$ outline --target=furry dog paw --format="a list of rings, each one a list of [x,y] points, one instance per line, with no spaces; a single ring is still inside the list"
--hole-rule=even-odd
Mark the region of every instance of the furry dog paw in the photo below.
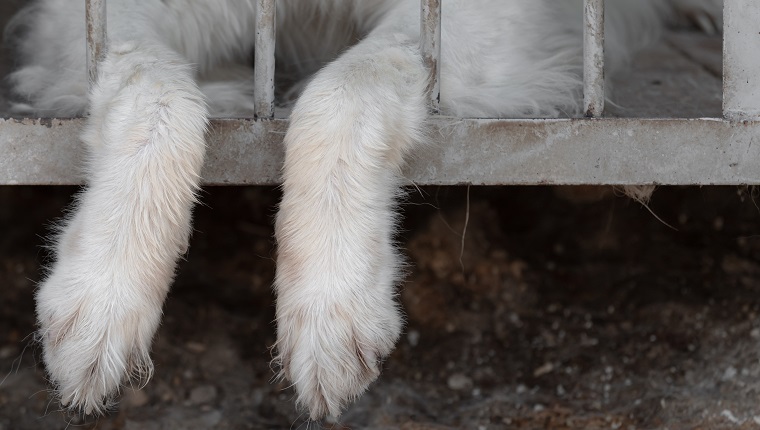
[[[175,262],[188,246],[191,212],[205,149],[204,135],[206,115],[203,99],[191,78],[191,68],[185,65],[168,49],[131,43],[113,45],[107,59],[101,63],[101,74],[91,94],[91,113],[82,137],[89,148],[88,185],[78,198],[69,220],[65,222],[55,246],[56,261],[37,294],[37,311],[44,361],[64,405],[87,414],[104,412],[124,382],[135,379],[146,380],[151,376],[150,344],[160,321],[162,306],[174,275]]]
[[[280,366],[281,376],[292,382],[297,394],[297,401],[300,406],[307,408],[312,419],[319,419],[327,415],[338,416],[346,404],[358,398],[380,374],[380,363],[392,350],[401,330],[401,320],[398,309],[392,300],[376,303],[356,297],[340,300],[322,299],[317,301],[304,296],[278,306],[278,332],[276,364]]]
[[[45,366],[63,405],[74,411],[86,414],[101,414],[110,407],[122,384],[130,380],[147,381],[153,373],[153,367],[149,354],[151,340],[160,320],[163,297],[151,297],[132,293],[134,280],[127,276],[110,276],[109,269],[93,261],[96,267],[89,266],[83,261],[64,259],[54,267],[50,276],[42,283],[36,296],[38,313],[39,339],[42,345]]]

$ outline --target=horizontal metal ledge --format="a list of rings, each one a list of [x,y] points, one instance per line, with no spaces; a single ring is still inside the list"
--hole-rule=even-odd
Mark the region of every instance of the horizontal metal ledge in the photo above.
[[[429,130],[430,143],[416,148],[403,172],[408,182],[423,185],[441,185],[464,184],[487,185],[507,184],[718,185],[760,184],[760,122],[733,122],[717,119],[585,119],[516,120],[471,119],[435,117]],[[0,184],[79,184],[83,182],[81,171],[84,149],[78,138],[82,119],[0,119]],[[214,120],[208,135],[209,147],[203,173],[204,182],[209,185],[278,184],[283,157],[282,140],[288,124],[286,120],[229,120]]]

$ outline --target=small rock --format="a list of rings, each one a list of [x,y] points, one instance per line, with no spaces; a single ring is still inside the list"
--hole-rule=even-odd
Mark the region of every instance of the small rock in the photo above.
[[[185,344],[186,349],[191,352],[196,353],[201,353],[206,351],[206,345],[203,344],[198,342],[189,342]]]
[[[15,345],[6,345],[1,347],[0,348],[0,359],[6,359],[11,357],[16,356],[19,354],[18,347]]]
[[[265,396],[264,390],[258,388],[251,390],[250,396],[250,400],[251,404],[259,406],[264,400]]]
[[[734,377],[738,374],[737,369],[732,366],[729,366],[729,367],[725,369],[724,373],[721,379],[724,381],[728,381],[734,379]]]
[[[459,373],[455,373],[450,376],[447,381],[448,387],[454,390],[460,390],[467,389],[472,387],[473,383],[472,379],[463,374]]]
[[[216,425],[220,423],[223,417],[222,412],[218,410],[214,410],[203,415],[200,419],[201,422],[209,428],[215,427]]]
[[[554,369],[554,365],[550,362],[545,363],[545,364],[534,370],[533,375],[535,377],[539,377],[546,374],[551,373]]]
[[[123,398],[121,402],[124,407],[131,408],[137,408],[143,406],[148,403],[149,397],[144,391],[140,390],[131,390],[126,391]]]
[[[741,424],[743,420],[739,420],[732,412],[732,411],[726,409],[721,412],[721,415],[734,424]]]
[[[442,425],[431,423],[418,422],[408,421],[410,422],[403,423],[400,427],[401,430],[450,430],[454,428]]]
[[[160,424],[155,422],[135,421],[127,419],[124,425],[123,430],[159,430]]]
[[[409,343],[412,347],[416,347],[419,343],[420,335],[419,331],[415,330],[410,330],[408,334],[407,335],[407,339]]]
[[[217,394],[217,390],[215,386],[209,385],[203,385],[195,388],[191,391],[187,403],[190,405],[198,405],[212,402],[216,398]]]

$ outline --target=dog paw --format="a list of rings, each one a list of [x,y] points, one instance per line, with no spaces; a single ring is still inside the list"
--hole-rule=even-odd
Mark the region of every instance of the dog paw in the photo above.
[[[274,362],[280,366],[280,375],[292,382],[297,394],[297,405],[307,408],[311,419],[317,420],[327,415],[338,416],[345,406],[360,396],[379,375],[381,362],[392,350],[401,330],[401,318],[398,309],[391,296],[381,301],[373,302],[372,297],[355,296],[351,297],[317,298],[304,294],[297,299],[290,297],[278,297],[278,339],[275,347],[278,352]]]
[[[122,384],[129,381],[146,381],[152,376],[153,366],[149,356],[150,343],[160,316],[160,302],[158,309],[149,309],[143,304],[136,304],[130,295],[119,297],[106,291],[112,286],[101,283],[87,283],[96,280],[84,276],[78,277],[59,268],[41,286],[37,296],[38,308],[39,339],[42,344],[44,363],[62,404],[71,410],[87,414],[100,414],[109,409]]]
[[[169,279],[128,264],[123,264],[127,258],[115,258],[97,247],[95,238],[84,234],[80,216],[72,220],[61,236],[58,245],[58,260],[36,294],[38,338],[43,350],[43,359],[51,381],[62,404],[72,411],[88,414],[101,414],[109,409],[122,384],[137,381],[146,382],[152,375],[153,367],[149,354],[152,338],[159,324],[162,306]],[[165,284],[163,289],[157,288],[155,283]]]

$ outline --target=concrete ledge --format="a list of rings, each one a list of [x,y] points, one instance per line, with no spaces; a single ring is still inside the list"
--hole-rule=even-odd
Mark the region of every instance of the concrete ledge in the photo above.
[[[733,122],[720,119],[592,119],[522,120],[438,118],[431,120],[430,145],[419,147],[410,159],[404,174],[409,183],[424,185],[474,184],[479,185],[515,184],[710,185],[760,184],[760,122]],[[83,119],[0,119],[0,184],[62,185],[82,183],[81,166],[84,150],[77,136]],[[204,183],[211,185],[278,184],[283,157],[282,140],[287,127],[287,120],[258,121],[243,119],[214,120],[208,135],[209,150],[203,172]]]

